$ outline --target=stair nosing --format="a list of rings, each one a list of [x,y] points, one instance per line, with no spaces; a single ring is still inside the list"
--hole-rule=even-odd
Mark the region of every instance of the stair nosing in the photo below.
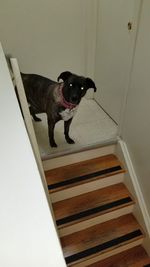
[[[103,214],[108,213],[116,208],[116,209],[120,209],[126,206],[130,206],[130,205],[134,204],[134,201],[131,196],[129,196],[112,202],[107,203],[103,205],[96,207],[83,211],[80,212],[69,216],[67,216],[61,219],[57,220],[56,221],[57,227],[58,225],[60,230],[60,227],[64,227],[70,225],[71,223],[73,224],[77,223],[83,219],[83,220],[90,219],[88,218],[99,216]],[[74,218],[76,219],[71,219]],[[65,221],[67,222],[62,222]],[[116,205],[117,203],[117,207]]]
[[[82,251],[77,253],[70,256],[65,257],[66,263],[68,264],[72,264],[79,261],[86,259],[88,258],[86,257],[90,257],[102,252],[104,253],[105,249],[106,251],[109,249],[114,249],[112,248],[121,245],[125,244],[123,243],[125,242],[133,240],[140,239],[140,237],[143,237],[143,233],[141,229],[140,228],[127,234],[116,238],[112,240],[110,240],[106,242],[88,249]],[[122,242],[119,242],[120,241]]]
[[[91,182],[91,180],[89,181],[89,179],[92,179],[92,181],[93,181],[99,178],[103,178],[117,174],[123,173],[126,171],[120,166],[122,165],[118,165],[113,167],[105,169],[95,172],[90,173],[83,175],[71,178],[71,179],[59,182],[54,184],[48,185],[48,189],[50,192],[59,191],[64,189],[64,186],[66,189],[66,186],[71,187],[76,185],[80,183],[84,183],[86,180],[86,182]]]

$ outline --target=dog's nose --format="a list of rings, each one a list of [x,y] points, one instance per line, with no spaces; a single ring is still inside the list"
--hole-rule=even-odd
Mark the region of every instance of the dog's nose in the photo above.
[[[78,101],[78,97],[76,96],[72,96],[71,100],[74,104],[75,103]]]

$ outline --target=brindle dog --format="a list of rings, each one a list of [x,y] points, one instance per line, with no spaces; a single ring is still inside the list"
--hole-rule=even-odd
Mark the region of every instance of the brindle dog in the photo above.
[[[21,73],[22,78],[28,103],[29,103],[30,107],[30,112],[32,116],[35,121],[41,121],[35,114],[42,113],[47,113],[48,126],[49,140],[51,147],[57,147],[54,138],[54,128],[56,123],[60,120],[64,120],[64,133],[66,141],[70,144],[73,144],[74,142],[69,136],[69,130],[71,122],[80,102],[82,97],[86,94],[86,92],[89,88],[93,88],[96,93],[96,87],[94,82],[90,78],[86,78],[82,76],[79,76],[68,71],[64,71],[66,72],[62,72],[58,78],[58,82],[49,79],[39,75],[33,74],[25,74]],[[63,82],[58,83],[61,78]]]

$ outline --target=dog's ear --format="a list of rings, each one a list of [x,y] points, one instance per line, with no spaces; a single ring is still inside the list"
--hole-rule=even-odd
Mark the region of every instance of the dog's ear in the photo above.
[[[57,80],[59,83],[60,78],[61,79],[65,82],[72,74],[72,73],[68,71],[64,71],[66,72],[62,72],[58,77]]]
[[[94,90],[95,93],[97,89],[95,85],[95,84],[92,79],[88,78],[86,78],[86,83],[87,89],[91,88],[95,89]]]

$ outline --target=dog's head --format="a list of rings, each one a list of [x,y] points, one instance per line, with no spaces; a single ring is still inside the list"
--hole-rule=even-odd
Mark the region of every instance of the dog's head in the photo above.
[[[57,79],[59,82],[61,78],[62,79],[64,83],[63,92],[65,99],[69,102],[73,104],[77,105],[80,103],[81,99],[86,93],[89,88],[93,88],[94,90],[94,92],[96,92],[96,88],[95,84],[92,79],[83,77],[84,76],[79,76],[68,71],[64,71],[66,72],[62,72]]]

